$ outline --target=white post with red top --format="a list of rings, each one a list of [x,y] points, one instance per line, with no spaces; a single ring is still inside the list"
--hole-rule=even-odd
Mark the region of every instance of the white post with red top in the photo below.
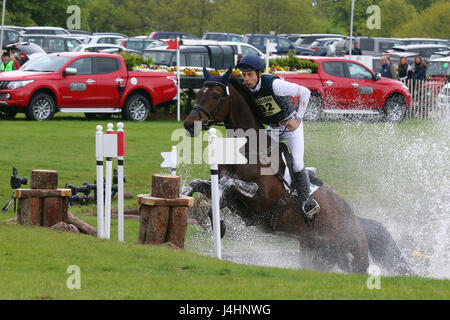
[[[117,124],[118,131],[113,131],[113,123],[107,124],[107,131],[104,135],[101,126],[97,126],[96,141],[97,175],[97,215],[98,237],[110,239],[111,209],[112,170],[112,158],[118,158],[118,241],[124,241],[124,197],[123,199],[124,190],[123,185],[124,181],[123,158],[126,153],[126,133],[123,129],[124,125],[121,122]],[[106,168],[105,197],[103,202],[103,160],[106,156]]]

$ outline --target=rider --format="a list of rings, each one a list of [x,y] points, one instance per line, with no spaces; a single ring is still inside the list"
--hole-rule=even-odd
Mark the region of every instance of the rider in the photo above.
[[[303,211],[307,218],[312,218],[320,209],[318,203],[309,196],[309,190],[310,184],[309,177],[304,166],[304,159],[303,161],[304,149],[303,124],[302,119],[307,107],[310,95],[310,90],[303,86],[299,85],[279,79],[279,77],[268,74],[263,74],[265,66],[263,61],[258,55],[250,54],[243,57],[237,65],[243,75],[244,82],[249,89],[253,92],[256,102],[264,117],[264,123],[268,124],[269,128],[278,129],[281,133],[280,138],[285,140],[290,150],[293,157],[293,167],[294,173],[291,186],[295,189]],[[290,98],[292,96],[300,98],[298,108],[293,104]]]

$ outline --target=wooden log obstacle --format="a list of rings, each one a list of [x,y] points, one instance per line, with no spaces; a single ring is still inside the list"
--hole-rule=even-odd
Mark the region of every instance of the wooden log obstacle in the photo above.
[[[68,199],[72,194],[70,189],[57,189],[58,179],[58,172],[49,170],[33,170],[30,183],[30,189],[14,189],[14,197],[18,200],[17,219],[18,223],[24,225],[43,226],[50,227],[60,222],[68,222]]]
[[[180,177],[171,175],[159,174],[152,175],[152,187],[151,194],[144,194],[138,195],[138,202],[140,205],[140,221],[139,242],[143,244],[155,244],[159,245],[163,244],[170,247],[184,248],[185,235],[187,227],[187,221],[189,209],[194,203],[194,198],[185,196],[179,194],[180,188]]]

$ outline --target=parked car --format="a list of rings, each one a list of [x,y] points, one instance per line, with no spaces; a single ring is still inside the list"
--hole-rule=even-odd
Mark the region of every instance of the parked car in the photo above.
[[[39,46],[33,43],[25,42],[17,42],[19,43],[12,44],[7,46],[6,49],[9,53],[17,56],[18,58],[17,60],[21,66],[28,62],[46,54],[45,50]]]
[[[114,44],[80,44],[72,51],[77,52],[101,52],[104,50],[112,49],[116,49],[119,51],[125,51],[126,49],[125,47]]]
[[[25,35],[22,37],[25,42],[35,43],[45,50],[46,53],[62,52],[67,51],[72,51],[78,46],[82,44],[82,42],[75,38],[69,36],[55,35],[43,35],[41,34],[37,35],[33,35]]]
[[[441,51],[448,51],[448,47],[440,45],[404,45],[400,46],[392,47],[392,51],[388,51],[391,52],[400,52],[398,53],[405,52],[416,52],[427,62],[433,53]]]
[[[377,56],[381,56],[385,51],[391,49],[395,46],[399,46],[405,44],[401,41],[396,39],[387,38],[367,37],[355,37],[352,41],[352,43],[359,42],[359,46],[361,50],[363,55]],[[348,37],[342,39],[336,43],[336,56],[343,56],[348,50],[350,41]]]
[[[448,41],[444,39],[430,38],[398,38],[406,45],[420,45],[424,44],[439,45],[449,46],[450,45]]]
[[[122,33],[110,32],[96,32],[91,35],[96,36],[101,36],[108,35],[119,36],[124,38],[128,38],[128,36]]]
[[[435,52],[430,56],[430,60],[439,59],[439,58],[448,57],[450,56],[450,50],[446,50],[448,51],[441,51]]]
[[[116,44],[120,45],[128,49],[139,51],[142,54],[145,48],[147,48],[149,45],[158,46],[164,45],[164,41],[152,39],[150,38],[122,38],[116,40]]]
[[[317,72],[309,74],[299,73],[277,74],[285,80],[305,86],[311,90],[311,98],[305,114],[305,120],[314,121],[318,120],[322,114],[357,114],[382,115],[386,121],[399,122],[404,118],[406,110],[410,107],[411,95],[405,85],[398,81],[386,78],[382,78],[380,74],[376,73],[357,61],[335,57],[308,57],[308,59],[318,64]]]
[[[37,34],[58,35],[70,35],[70,34],[66,29],[59,27],[50,27],[40,26],[36,26],[34,27],[26,27],[21,34],[22,35],[26,35],[33,34],[33,35]]]
[[[102,34],[104,35],[100,35],[96,34],[98,35],[93,35],[89,37],[86,43],[89,44],[116,44],[116,41],[124,39],[126,39],[125,37],[118,35],[108,35]]]
[[[124,118],[130,120],[143,121],[149,116],[150,108],[172,100],[177,94],[176,80],[173,74],[165,72],[153,72],[127,71],[124,59],[119,55],[88,53],[66,52],[42,56],[18,71],[0,73],[0,110],[11,116],[19,112],[24,112],[28,120],[50,120],[56,112],[83,112],[88,115],[102,113],[121,113]]]
[[[220,46],[221,45],[225,45],[229,46],[233,49],[235,57],[235,63],[237,63],[238,56],[240,55],[244,56],[250,54],[255,54],[259,56],[263,59],[265,59],[265,54],[253,46],[249,44],[245,43],[241,43],[226,41],[219,41]]]
[[[438,81],[446,81],[450,80],[450,57],[444,57],[446,58],[442,58],[431,60],[430,60],[426,73],[427,79]]]
[[[308,47],[315,51],[315,55],[318,56],[334,56],[336,53],[336,48],[335,44],[342,38],[320,38],[316,40]]]
[[[344,38],[345,36],[341,34],[302,34],[304,35],[299,35],[299,36],[294,43],[296,46],[309,47],[310,47],[312,43],[318,39],[325,38]]]
[[[175,39],[180,36],[180,39],[199,39],[193,35],[189,33],[183,32],[166,32],[158,31],[156,32],[151,32],[149,36],[149,38],[155,39],[156,40],[160,40]]]
[[[73,30],[71,29],[66,30],[71,34],[76,35],[84,35],[88,36],[92,35],[92,33],[84,30],[73,29]]]
[[[296,47],[294,44],[285,38],[277,36],[270,35],[264,34],[248,34],[244,36],[244,42],[252,45],[261,51],[265,53],[266,51],[266,41],[269,40],[269,42],[276,44],[276,52],[273,54],[280,55],[284,55],[289,52],[293,52],[297,55],[313,55],[315,54],[314,50],[307,48]]]
[[[204,67],[218,69],[223,69],[235,64],[233,49],[229,46],[223,45],[202,45],[190,46],[180,45],[180,66],[187,67],[197,67],[201,68]],[[167,66],[176,66],[176,49],[168,49],[166,45],[162,47],[146,48],[143,55],[144,59],[152,58],[155,64]]]
[[[7,45],[15,43],[19,41],[19,37],[20,35],[19,31],[12,29],[7,28],[3,28],[3,47],[4,49]],[[0,27],[0,33],[2,29]]]
[[[225,41],[238,42],[243,42],[243,36],[238,34],[231,33],[215,32],[205,32],[203,35],[202,39],[207,40]]]

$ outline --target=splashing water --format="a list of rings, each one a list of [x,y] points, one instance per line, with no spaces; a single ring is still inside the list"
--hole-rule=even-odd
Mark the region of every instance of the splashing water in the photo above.
[[[406,129],[400,125],[361,123],[339,123],[336,134],[339,142],[338,151],[343,165],[347,168],[349,179],[345,186],[338,189],[338,193],[350,194],[343,198],[352,206],[356,215],[373,219],[382,223],[390,232],[407,261],[417,275],[426,277],[450,279],[450,126],[448,121],[413,123]],[[227,231],[223,241],[223,258],[239,263],[290,268],[308,267],[299,253],[299,245],[297,240],[279,234],[267,233],[252,226],[248,226],[238,217],[229,213],[223,213],[227,226]],[[197,235],[187,244],[186,249],[213,257],[213,246],[210,232],[198,231]],[[190,181],[191,176],[184,181]]]

